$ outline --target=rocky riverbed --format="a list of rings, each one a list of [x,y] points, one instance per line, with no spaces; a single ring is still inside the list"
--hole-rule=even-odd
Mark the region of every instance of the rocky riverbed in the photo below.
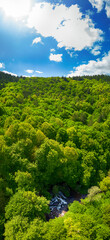
[[[50,209],[50,214],[48,215],[48,219],[52,218],[52,219],[56,217],[63,216],[68,210],[68,205],[74,201],[75,200],[80,201],[81,198],[85,198],[86,196],[87,195],[83,195],[76,193],[72,196],[68,197],[65,197],[63,193],[60,190],[59,193],[53,198],[51,200],[49,205]]]

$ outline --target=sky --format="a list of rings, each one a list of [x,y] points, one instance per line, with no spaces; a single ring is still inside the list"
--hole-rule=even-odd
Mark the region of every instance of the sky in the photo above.
[[[59,76],[73,77],[74,76],[90,75],[105,74],[110,75],[110,0],[46,0],[48,1],[40,0],[0,0],[0,71],[20,76],[38,76],[42,77]]]

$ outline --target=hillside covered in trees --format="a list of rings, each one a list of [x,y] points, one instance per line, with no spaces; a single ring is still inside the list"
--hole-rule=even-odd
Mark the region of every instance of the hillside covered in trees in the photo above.
[[[110,240],[110,138],[110,76],[77,77],[73,79],[64,77],[38,78],[39,77],[25,78],[14,77],[0,72],[0,240],[59,240]],[[73,191],[81,193],[88,194],[86,198],[80,202],[75,201],[70,205],[67,213],[62,217],[46,220],[46,216],[49,212],[49,200],[61,190],[65,196],[69,196]]]

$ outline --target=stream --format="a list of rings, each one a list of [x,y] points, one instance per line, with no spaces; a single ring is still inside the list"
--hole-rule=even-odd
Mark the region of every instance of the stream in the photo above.
[[[48,220],[51,219],[56,218],[54,217],[64,216],[64,215],[68,210],[68,206],[71,202],[72,204],[74,200],[79,201],[79,203],[82,198],[84,199],[87,195],[82,195],[78,193],[74,193],[73,196],[67,197],[65,197],[63,193],[60,190],[59,192],[55,197],[51,199],[49,206],[50,209],[50,213],[47,218]]]

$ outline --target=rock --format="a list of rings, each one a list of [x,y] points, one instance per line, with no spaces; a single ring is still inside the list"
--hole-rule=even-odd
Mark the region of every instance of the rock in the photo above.
[[[66,200],[66,198],[62,192],[60,191],[59,190],[58,196]]]
[[[61,213],[60,215],[59,213],[59,217],[63,217],[65,215],[66,211],[63,210]]]
[[[68,204],[72,203],[75,200],[80,201],[81,198],[85,198],[87,196],[85,195],[77,194],[68,198],[67,199],[61,191],[59,191],[58,195],[51,199],[49,206],[51,212],[50,213],[48,217],[49,218],[53,218],[61,216],[65,216],[64,215],[68,210]]]
[[[60,191],[58,194],[58,195],[51,199],[49,206],[51,211],[50,216],[50,218],[53,218],[59,216],[59,214],[61,214],[63,210],[67,210],[68,208],[68,204],[66,200],[66,198],[62,192]]]

